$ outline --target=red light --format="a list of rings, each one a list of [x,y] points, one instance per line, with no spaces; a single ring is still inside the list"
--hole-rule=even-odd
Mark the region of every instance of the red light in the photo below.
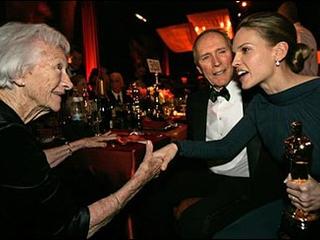
[[[189,79],[185,76],[182,76],[180,79],[183,84],[186,84],[188,80]]]
[[[198,75],[197,78],[197,80],[201,80],[205,78],[204,77],[203,75]]]

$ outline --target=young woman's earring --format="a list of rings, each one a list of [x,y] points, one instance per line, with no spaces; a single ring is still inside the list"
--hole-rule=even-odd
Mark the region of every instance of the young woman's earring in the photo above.
[[[277,60],[276,59],[275,64],[278,68],[280,66],[280,62],[281,61]]]

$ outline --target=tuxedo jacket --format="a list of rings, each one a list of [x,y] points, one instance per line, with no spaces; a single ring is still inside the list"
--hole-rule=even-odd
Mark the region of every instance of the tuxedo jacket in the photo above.
[[[249,190],[256,202],[263,201],[270,198],[273,199],[280,196],[283,178],[280,166],[270,156],[263,146],[258,136],[255,136],[247,145],[247,150],[249,169],[250,177],[249,181],[250,183]],[[188,127],[188,139],[204,141],[206,140],[206,132],[207,110],[210,93],[210,87],[207,86],[190,95],[187,100],[187,110],[186,115]],[[259,88],[246,91],[242,91],[242,96],[244,111],[244,115],[247,106],[255,93],[260,90]],[[220,164],[216,158],[211,160],[207,160],[207,167],[211,167]],[[280,186],[276,189],[271,189],[267,186]]]
[[[111,90],[108,90],[107,93],[108,99],[109,97],[109,101],[112,105],[116,105],[118,103],[117,100]],[[126,96],[126,91],[122,90],[123,104],[129,103],[130,102],[130,98],[127,94]]]

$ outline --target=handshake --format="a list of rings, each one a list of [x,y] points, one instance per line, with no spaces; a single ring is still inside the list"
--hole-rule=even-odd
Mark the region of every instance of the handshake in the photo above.
[[[146,152],[143,160],[136,172],[136,174],[142,176],[140,177],[144,177],[144,180],[150,180],[155,177],[158,177],[161,171],[165,171],[166,170],[169,163],[175,156],[178,150],[178,149],[176,145],[177,144],[171,143],[158,150],[153,152],[153,146],[151,141],[147,141],[146,144]]]

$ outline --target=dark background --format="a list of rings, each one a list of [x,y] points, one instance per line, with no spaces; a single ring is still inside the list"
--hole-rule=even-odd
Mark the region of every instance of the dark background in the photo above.
[[[251,13],[258,11],[276,11],[277,8],[284,0],[259,0],[247,1],[249,6],[244,9],[234,0],[210,0],[202,1],[190,0],[180,1],[176,0],[166,1],[157,1],[151,0],[149,1],[94,1],[96,8],[96,14],[99,39],[100,57],[101,65],[105,66],[109,69],[121,70],[129,83],[133,78],[133,66],[130,54],[132,42],[135,41],[141,48],[145,49],[147,57],[154,58],[161,60],[163,56],[163,50],[165,46],[156,31],[156,28],[168,26],[187,22],[186,14],[202,12],[227,8],[230,13],[234,29],[242,18],[237,17],[237,13],[241,12],[243,17]],[[314,34],[318,43],[318,49],[320,45],[320,22],[319,18],[320,14],[320,1],[297,1],[300,18],[303,25],[310,29]],[[182,75],[195,74],[195,69],[191,52],[185,53],[174,53],[169,50],[169,58],[171,78],[177,78]],[[71,43],[82,46],[81,12],[80,11],[82,1],[78,1],[77,5],[75,19],[74,36]],[[52,11],[53,15],[48,21],[49,24],[55,27],[59,30],[60,26],[60,14],[69,14],[66,12],[62,12],[59,6],[59,1],[46,1]],[[14,19],[8,19],[5,10],[5,1],[0,3],[0,17],[1,23]],[[136,12],[144,16],[149,21],[145,23],[137,19],[134,15]],[[31,1],[21,1],[23,5]]]
[[[175,1],[171,1],[155,1],[133,2],[104,2],[97,4],[98,8],[97,15],[99,22],[100,39],[101,61],[108,66],[115,64],[122,66],[128,66],[125,72],[130,72],[130,57],[128,54],[128,43],[133,39],[137,39],[141,44],[149,49],[149,56],[161,59],[164,45],[158,34],[156,32],[156,28],[168,26],[187,22],[186,14],[208,11],[227,8],[231,15],[231,19],[234,29],[241,19],[237,17],[237,13],[241,12],[243,16],[258,11],[276,11],[278,7],[283,1],[278,0],[252,1],[247,1],[249,6],[245,9],[241,8],[235,1],[230,1],[226,0],[222,1],[213,0],[209,1]],[[313,32],[320,47],[319,36],[320,22],[318,16],[320,16],[320,5],[319,1],[296,1],[299,9],[300,18],[302,23]],[[191,52],[187,53],[174,53],[169,50],[169,55],[170,69],[173,77],[183,75],[193,74],[195,71]],[[136,11],[149,20],[146,24],[133,16]]]

